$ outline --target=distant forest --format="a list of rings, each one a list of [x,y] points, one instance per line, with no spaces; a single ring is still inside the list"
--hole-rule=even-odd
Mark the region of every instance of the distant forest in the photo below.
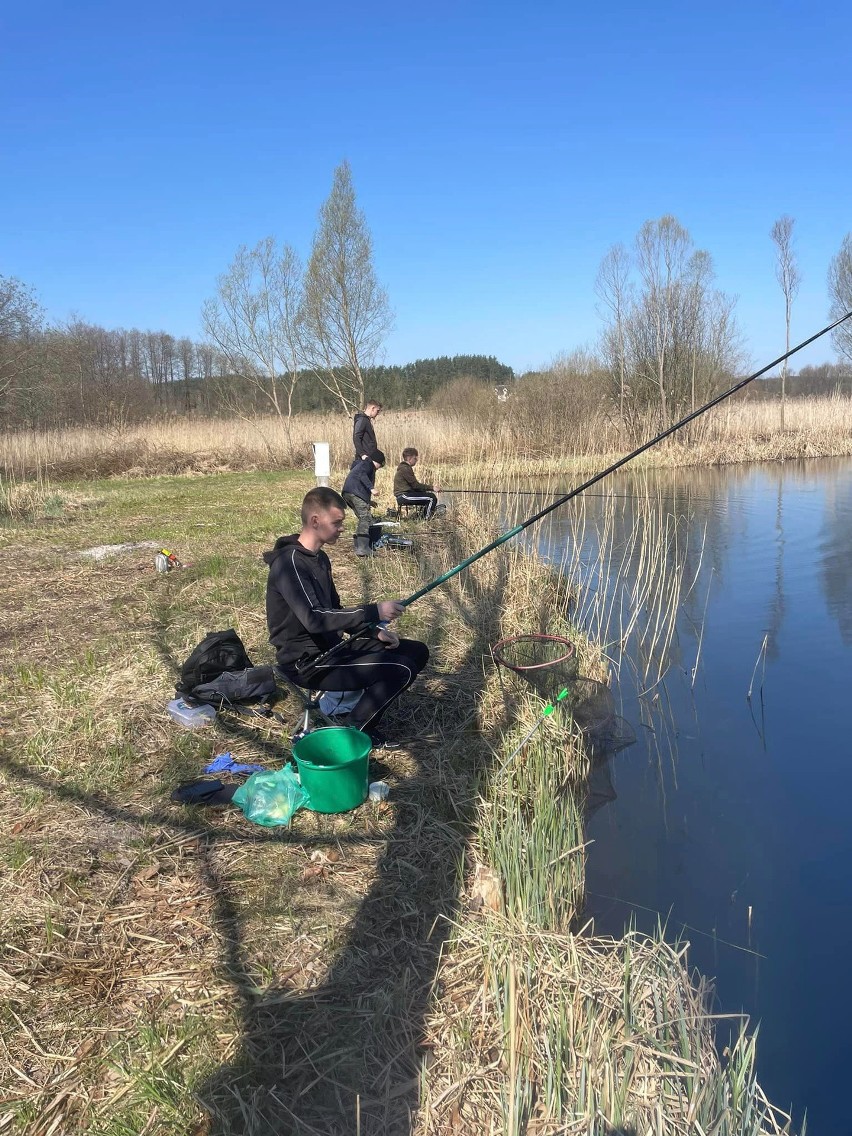
[[[249,378],[231,373],[225,360],[210,345],[173,337],[167,333],[120,329],[110,330],[79,322],[61,329],[52,328],[0,343],[0,405],[0,429],[50,429],[76,425],[132,424],[166,416],[202,416],[225,417],[271,413],[272,407],[261,386]],[[429,402],[441,388],[464,378],[482,386],[510,385],[515,377],[513,370],[492,356],[460,355],[417,360],[404,365],[364,368],[365,394],[382,402],[388,409],[417,408]],[[313,373],[301,372],[293,388],[292,412],[339,411],[339,404]]]
[[[791,372],[787,377],[786,392],[788,397],[802,397],[835,394],[852,395],[852,363],[843,362],[839,363],[825,363],[803,367],[796,373]],[[781,398],[781,377],[770,377],[753,384],[748,389],[751,396],[757,398]]]
[[[511,384],[515,378],[514,370],[493,356],[475,355],[457,355],[418,360],[404,365],[372,367],[364,370],[365,394],[383,403],[386,407],[396,409],[421,406],[427,402],[442,388],[460,379],[470,379],[487,385],[500,386]],[[301,410],[332,409],[333,402],[328,392],[308,377],[298,384],[293,407]]]
[[[266,385],[250,374],[235,375],[225,356],[208,343],[173,336],[163,331],[108,329],[78,320],[62,326],[43,326],[33,295],[17,282],[0,278],[0,429],[52,429],[70,426],[134,424],[164,417],[226,417],[276,413]],[[493,387],[508,387],[508,413],[530,416],[530,395],[540,403],[545,388],[576,416],[607,401],[611,411],[619,406],[619,375],[610,358],[593,351],[558,357],[542,371],[520,376],[492,355],[454,355],[363,369],[364,393],[392,409],[419,408],[430,404],[448,410],[484,412],[495,403]],[[787,377],[787,398],[840,393],[852,396],[852,362],[826,363],[801,368]],[[292,412],[339,411],[340,404],[313,370],[281,375],[279,408],[286,412],[289,399]],[[780,397],[780,378],[771,378],[752,384],[744,394],[753,399]],[[703,398],[733,381],[740,369],[716,368],[707,391],[696,392]],[[625,419],[630,411],[629,396],[642,405],[632,388],[626,384],[622,400]]]

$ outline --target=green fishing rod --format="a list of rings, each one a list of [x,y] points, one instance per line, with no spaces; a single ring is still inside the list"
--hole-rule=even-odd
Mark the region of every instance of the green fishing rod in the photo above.
[[[458,574],[478,560],[619,469],[637,457],[687,425],[781,363],[852,317],[852,310],[843,316],[774,360],[759,370],[738,382],[677,422],[666,429],[517,525],[401,601],[405,608]]]

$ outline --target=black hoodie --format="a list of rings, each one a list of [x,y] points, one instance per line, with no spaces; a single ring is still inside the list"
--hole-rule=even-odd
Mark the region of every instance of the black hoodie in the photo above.
[[[367,604],[354,608],[342,608],[332,577],[330,560],[324,551],[312,552],[299,543],[299,534],[279,537],[273,549],[264,553],[264,560],[270,566],[266,594],[266,611],[270,642],[276,649],[277,662],[288,671],[324,652],[341,640],[341,632],[359,630],[367,624],[377,624],[379,620],[377,604]]]

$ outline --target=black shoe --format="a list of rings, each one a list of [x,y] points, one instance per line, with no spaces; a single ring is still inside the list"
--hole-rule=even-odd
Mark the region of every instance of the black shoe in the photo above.
[[[210,805],[229,804],[238,786],[231,784],[226,785],[217,779],[202,779],[182,784],[173,791],[170,798],[172,802],[184,804]]]
[[[381,750],[390,751],[402,748],[402,743],[388,739],[384,734],[374,730],[364,730],[371,739],[373,750]]]

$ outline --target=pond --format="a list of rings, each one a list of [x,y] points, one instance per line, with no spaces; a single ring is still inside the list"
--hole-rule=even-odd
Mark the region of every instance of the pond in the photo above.
[[[596,487],[608,493],[569,504],[533,531],[543,553],[583,573],[587,587],[576,618],[608,644],[620,712],[635,728],[638,742],[593,772],[587,877],[589,910],[597,933],[619,935],[630,920],[645,931],[664,921],[668,936],[689,939],[691,964],[716,980],[717,1012],[747,1015],[759,1028],[757,1075],[772,1102],[793,1112],[797,1130],[806,1109],[809,1133],[852,1132],[845,1095],[852,989],[846,974],[852,942],[852,752],[846,714],[852,705],[852,460],[832,460],[625,475]],[[514,506],[531,513],[541,502],[525,496]]]

